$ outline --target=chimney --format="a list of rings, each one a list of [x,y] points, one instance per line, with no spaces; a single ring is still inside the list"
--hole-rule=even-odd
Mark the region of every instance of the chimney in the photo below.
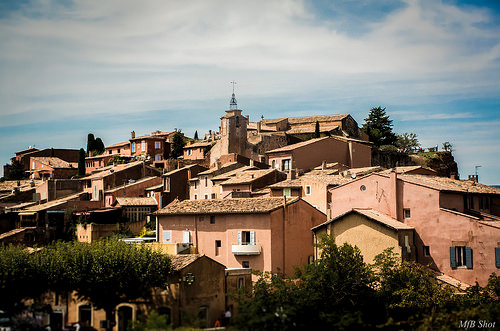
[[[216,168],[218,171],[221,167],[221,163],[220,160],[217,160],[215,166],[216,164]]]
[[[131,139],[134,139],[135,137],[135,131],[132,131],[131,134]]]
[[[326,164],[327,166],[327,164],[326,160],[323,160],[322,163],[321,168],[322,170],[326,170],[327,168]]]

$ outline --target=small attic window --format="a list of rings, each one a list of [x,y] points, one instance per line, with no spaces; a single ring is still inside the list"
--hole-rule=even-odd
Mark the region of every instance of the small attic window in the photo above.
[[[366,191],[366,186],[365,185],[361,185],[360,188],[361,191]]]

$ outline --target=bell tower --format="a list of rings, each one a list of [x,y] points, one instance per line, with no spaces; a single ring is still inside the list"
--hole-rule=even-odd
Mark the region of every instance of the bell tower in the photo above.
[[[224,144],[223,153],[227,154],[234,153],[245,155],[247,140],[247,129],[248,119],[241,115],[242,110],[238,108],[234,90],[234,85],[237,83],[233,81],[233,91],[232,96],[230,100],[229,109],[225,111],[225,116],[221,117],[221,139],[224,140]]]

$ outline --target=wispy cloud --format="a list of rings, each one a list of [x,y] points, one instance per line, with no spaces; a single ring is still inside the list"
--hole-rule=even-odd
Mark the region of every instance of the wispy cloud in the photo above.
[[[186,122],[185,127],[217,128],[218,117],[227,103],[231,80],[237,79],[238,96],[242,97],[244,109],[253,116],[285,116],[289,113],[352,113],[361,122],[371,107],[381,105],[402,105],[393,113],[402,126],[418,121],[475,120],[484,115],[472,110],[455,112],[439,110],[439,103],[466,98],[500,97],[500,28],[491,9],[474,6],[459,7],[453,3],[431,0],[407,0],[312,2],[293,0],[267,1],[197,1],[181,2],[159,0],[67,1],[34,0],[23,2],[0,13],[0,128],[12,135],[9,127],[86,117],[102,121],[108,114],[126,117],[140,113],[147,114],[154,110],[164,109],[164,127],[171,128]],[[187,123],[179,111],[201,114],[204,120],[196,125],[196,114]],[[398,109],[415,109],[419,105],[432,106],[417,112],[406,112]],[[109,127],[116,125],[111,118],[106,120]],[[14,152],[2,150],[2,156]]]

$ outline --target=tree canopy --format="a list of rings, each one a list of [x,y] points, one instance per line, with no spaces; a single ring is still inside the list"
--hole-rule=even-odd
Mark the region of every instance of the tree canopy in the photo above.
[[[8,163],[4,168],[5,172],[4,175],[4,179],[11,180],[17,180],[27,178],[27,176],[24,168],[21,162],[20,162],[15,159],[14,159],[10,165]]]
[[[314,138],[319,138],[320,136],[320,126],[318,121],[316,121],[315,127],[315,131],[313,137]]]
[[[196,129],[194,136],[194,140],[199,140],[198,135],[198,133]]]
[[[390,248],[377,256],[375,264],[369,265],[364,262],[358,248],[345,244],[337,246],[331,237],[325,236],[317,247],[321,252],[321,258],[311,264],[298,269],[294,278],[284,278],[278,273],[264,273],[256,283],[250,295],[241,299],[239,311],[234,320],[238,330],[329,330],[346,329],[350,330],[383,328],[396,330],[405,329],[447,329],[456,327],[459,320],[469,319],[497,321],[500,311],[499,299],[500,293],[500,277],[492,275],[487,286],[483,288],[476,286],[459,295],[449,287],[438,282],[434,276],[434,272],[423,266],[414,262],[401,262],[399,255],[394,254]]]
[[[367,118],[365,118],[365,122],[362,127],[362,130],[369,136],[369,140],[374,143],[374,147],[379,147],[385,145],[394,145],[396,142],[396,136],[392,130],[392,120],[389,119],[389,115],[386,114],[386,108],[382,108],[379,106],[371,109]]]
[[[171,153],[172,157],[176,158],[182,155],[183,155],[183,147],[185,146],[185,142],[183,136],[180,132],[176,132],[173,137]]]
[[[96,138],[95,139],[94,134],[90,133],[88,134],[87,143],[87,152],[89,155],[91,151],[94,155],[99,155],[105,152],[105,146],[101,138]]]
[[[412,133],[404,133],[400,135],[398,133],[396,136],[397,140],[396,141],[396,146],[404,150],[410,151],[419,147],[420,145],[416,134]]]
[[[85,162],[85,151],[82,147],[79,151],[78,168],[78,175],[80,176],[84,176],[86,171]]]
[[[15,312],[15,302],[19,305],[22,299],[34,298],[47,291],[53,291],[57,293],[65,293],[74,291],[79,298],[91,302],[96,308],[106,310],[106,319],[113,320],[114,309],[118,304],[140,298],[146,299],[151,297],[153,288],[165,288],[171,271],[170,261],[168,256],[155,252],[143,245],[129,245],[121,241],[113,240],[104,240],[90,244],[75,242],[57,242],[29,255],[25,249],[13,247],[0,247],[0,308]]]

